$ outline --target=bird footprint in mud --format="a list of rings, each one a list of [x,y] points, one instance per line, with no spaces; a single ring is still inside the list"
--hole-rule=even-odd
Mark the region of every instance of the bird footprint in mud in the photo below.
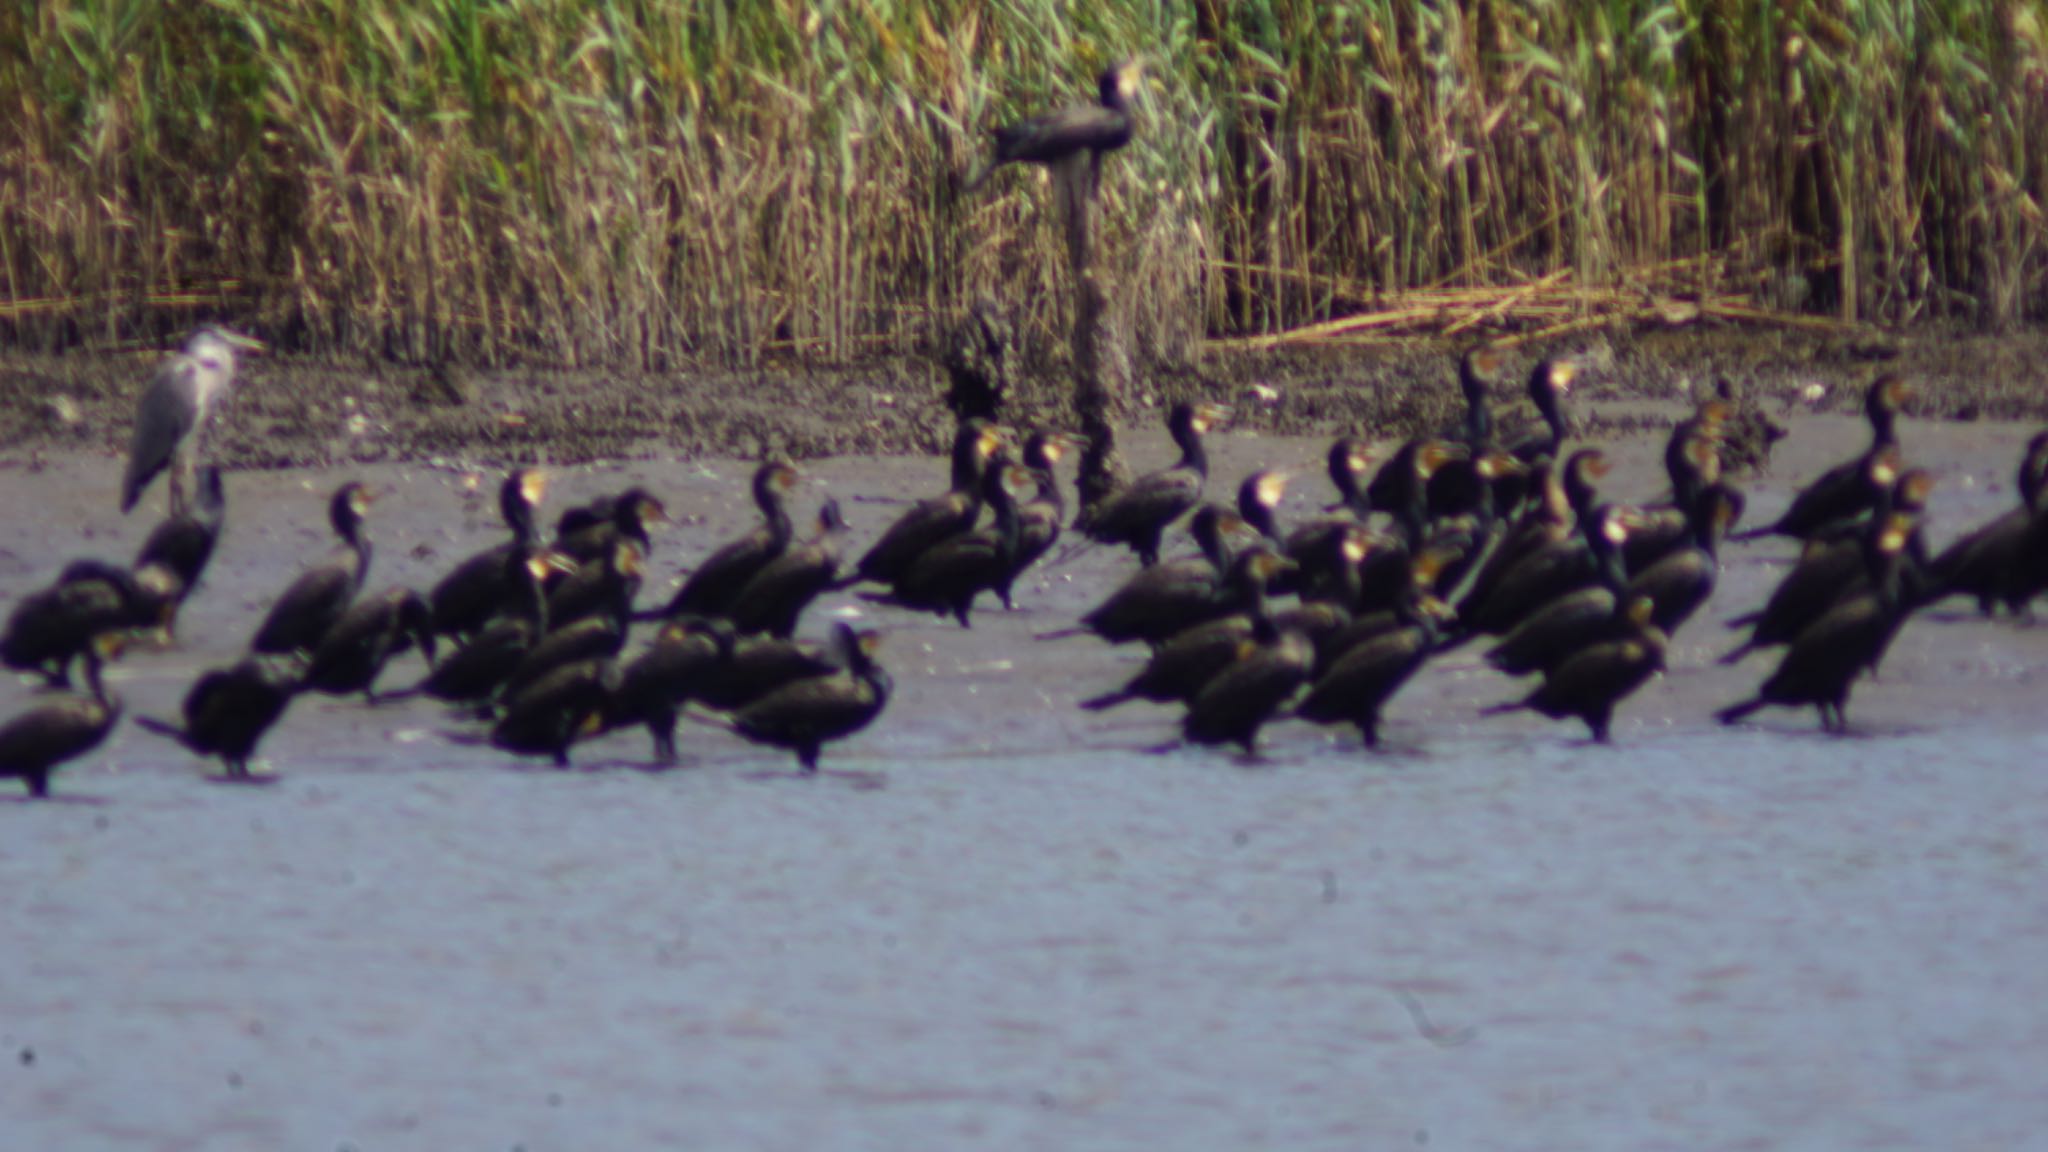
[[[1470,1026],[1452,1029],[1439,1026],[1431,1021],[1419,998],[1405,988],[1393,988],[1392,992],[1408,1013],[1417,1031],[1424,1039],[1441,1048],[1460,1047],[1477,1037],[1477,1029]]]

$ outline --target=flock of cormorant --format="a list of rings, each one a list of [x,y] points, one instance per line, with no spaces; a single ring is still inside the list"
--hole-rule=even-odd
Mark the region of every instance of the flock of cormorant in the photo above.
[[[1480,640],[1494,669],[1536,679],[1527,693],[1486,709],[1579,719],[1604,742],[1616,707],[1664,667],[1669,639],[1712,595],[1722,541],[1777,536],[1801,540],[1802,553],[1762,607],[1733,621],[1748,631],[1726,662],[1766,647],[1784,651],[1754,696],[1717,714],[1730,724],[1766,706],[1816,707],[1825,729],[1840,731],[1848,695],[1915,609],[1954,593],[2019,614],[2048,586],[2048,431],[2032,439],[2019,468],[2020,505],[1930,557],[1920,532],[1932,477],[1904,464],[1894,425],[1908,386],[1889,375],[1868,390],[1869,449],[1821,475],[1771,524],[1731,536],[1745,503],[1723,460],[1760,459],[1783,430],[1725,386],[1672,429],[1665,454],[1671,497],[1659,505],[1606,502],[1597,487],[1609,464],[1599,447],[1571,448],[1564,402],[1576,369],[1569,358],[1539,361],[1526,386],[1540,421],[1516,436],[1496,428],[1491,397],[1506,365],[1497,350],[1477,348],[1459,365],[1468,416],[1457,428],[1395,446],[1376,466],[1373,445],[1345,436],[1327,454],[1336,500],[1323,515],[1283,529],[1275,517],[1288,477],[1265,469],[1244,478],[1233,507],[1208,500],[1204,434],[1231,415],[1221,404],[1179,403],[1168,418],[1179,461],[1136,479],[1074,518],[1090,543],[1130,547],[1140,567],[1072,628],[1041,635],[1149,645],[1146,663],[1122,685],[1081,704],[1096,711],[1138,699],[1183,705],[1182,741],[1254,749],[1262,726],[1281,717],[1355,726],[1373,746],[1388,702],[1432,657]],[[864,729],[887,705],[892,681],[876,660],[879,634],[836,621],[826,647],[795,639],[806,607],[825,592],[864,586],[866,598],[970,623],[983,592],[1009,607],[1018,576],[1053,551],[1068,515],[1054,468],[1076,438],[965,419],[956,428],[949,489],[909,507],[850,565],[842,562],[847,527],[834,500],[824,501],[815,531],[802,536],[786,509],[799,472],[772,460],[752,477],[761,524],[709,554],[661,608],[636,606],[652,526],[668,518],[659,498],[638,487],[563,511],[550,534],[540,529],[546,474],[516,469],[498,492],[507,540],[460,563],[426,594],[402,588],[368,594],[370,490],[351,481],[332,494],[328,519],[343,548],[294,578],[255,628],[246,657],[197,677],[176,720],[136,719],[245,780],[258,743],[300,693],[436,698],[486,726],[468,739],[565,764],[577,741],[625,727],[646,727],[658,762],[674,761],[677,720],[691,713],[817,767],[822,746]],[[155,527],[130,566],[82,558],[16,605],[0,638],[0,661],[62,690],[0,726],[0,771],[45,796],[53,770],[102,743],[123,712],[102,671],[142,634],[173,638],[178,609],[199,583],[227,518],[220,470],[199,470],[196,498]],[[138,435],[136,451],[172,474],[204,419],[179,425],[175,452]],[[396,692],[377,688],[387,661],[416,648],[429,671]],[[192,357],[217,349],[205,332],[152,383],[152,393],[204,369]],[[1166,533],[1185,519],[1195,555],[1161,559]],[[625,649],[636,621],[654,626],[630,658]]]
[[[1468,417],[1456,429],[1400,444],[1378,464],[1368,441],[1339,438],[1327,458],[1337,500],[1323,516],[1282,531],[1275,514],[1288,477],[1264,470],[1244,479],[1234,507],[1206,501],[1205,434],[1231,415],[1221,404],[1179,403],[1167,421],[1181,459],[1081,509],[1073,524],[1094,543],[1129,546],[1141,568],[1063,635],[1091,633],[1110,644],[1145,642],[1150,658],[1121,687],[1082,702],[1094,711],[1136,700],[1183,704],[1182,740],[1255,749],[1260,728],[1277,717],[1354,726],[1374,746],[1387,702],[1432,657],[1485,638],[1485,660],[1506,675],[1538,677],[1526,694],[1486,709],[1580,719],[1605,742],[1616,706],[1664,668],[1670,638],[1713,594],[1721,542],[1777,535],[1802,541],[1802,554],[1761,609],[1735,619],[1749,633],[1724,661],[1772,646],[1785,651],[1756,694],[1717,713],[1730,724],[1766,706],[1816,707],[1825,728],[1840,732],[1852,683],[1876,666],[1909,613],[1951,593],[2020,615],[2048,584],[2048,432],[2035,437],[2019,467],[2020,505],[1930,558],[1920,529],[1933,479],[1904,465],[1894,426],[1908,386],[1887,376],[1868,391],[1869,450],[1817,478],[1773,524],[1731,537],[1745,500],[1725,475],[1763,462],[1783,430],[1725,383],[1672,429],[1665,456],[1671,495],[1659,505],[1608,503],[1597,490],[1609,462],[1597,447],[1567,451],[1571,358],[1542,359],[1527,380],[1538,423],[1512,437],[1496,428],[1491,397],[1505,366],[1497,349],[1474,349],[1459,366]],[[838,621],[825,648],[794,639],[805,608],[824,592],[868,585],[867,598],[970,623],[983,592],[1010,608],[1018,576],[1051,552],[1068,517],[1054,465],[1078,440],[1045,430],[1025,438],[984,419],[962,419],[955,437],[949,490],[910,507],[845,571],[840,560],[847,528],[835,501],[824,502],[815,533],[800,539],[786,509],[798,472],[770,461],[752,479],[762,524],[710,554],[660,610],[635,608],[652,525],[667,518],[660,500],[638,487],[562,512],[551,537],[539,529],[545,474],[518,469],[499,491],[509,540],[462,562],[426,595],[404,588],[364,594],[373,551],[362,527],[373,496],[356,482],[334,492],[328,517],[344,551],[302,573],[274,602],[240,661],[197,678],[177,720],[136,719],[245,780],[258,743],[300,693],[438,698],[489,726],[474,739],[564,764],[577,740],[644,725],[660,762],[674,760],[676,722],[691,708],[753,741],[789,749],[813,772],[824,745],[864,729],[887,705],[892,681],[876,660],[879,635]],[[233,377],[236,350],[261,346],[224,328],[205,327],[152,378],[140,401],[120,502],[130,511],[157,474],[170,472],[170,511],[129,566],[80,559],[17,604],[0,639],[0,662],[67,690],[82,666],[86,691],[63,691],[0,725],[0,771],[46,796],[52,771],[101,744],[123,712],[102,671],[139,635],[172,636],[178,608],[200,582],[227,516],[219,469],[200,471],[195,503],[184,497],[196,448]],[[1100,160],[1132,139],[1132,63],[1103,72],[1096,100],[998,130],[993,161],[969,189],[1006,164]],[[391,658],[416,648],[430,669],[416,685],[382,694],[375,685]],[[1197,554],[1162,560],[1167,531],[1185,517]],[[630,660],[624,654],[634,622],[657,625]]]

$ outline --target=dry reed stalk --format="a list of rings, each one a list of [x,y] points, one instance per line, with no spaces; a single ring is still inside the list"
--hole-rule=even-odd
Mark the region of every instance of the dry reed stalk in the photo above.
[[[1427,287],[1512,288],[1564,274],[1577,285],[1633,285],[1651,265],[1674,264],[1691,277],[1672,294],[1888,324],[1958,316],[1994,328],[2048,316],[2048,57],[2045,0],[1782,0],[1535,0],[1525,5],[1438,5],[1399,0],[1102,0],[877,0],[831,9],[796,1],[384,0],[309,6],[278,0],[48,0],[0,9],[0,340],[39,346],[163,339],[207,299],[296,348],[410,359],[670,367],[697,360],[744,364],[781,350],[824,361],[925,349],[978,294],[1009,301],[1032,361],[1057,356],[1077,304],[1047,183],[1009,176],[970,202],[957,193],[993,122],[1083,93],[1101,64],[1142,50],[1149,62],[1141,143],[1117,157],[1104,184],[1100,261],[1121,283],[1156,285],[1114,300],[1134,349],[1182,362],[1201,338],[1287,333]]]

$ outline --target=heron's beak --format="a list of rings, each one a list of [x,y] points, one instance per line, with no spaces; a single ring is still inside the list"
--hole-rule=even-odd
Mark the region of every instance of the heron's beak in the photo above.
[[[267,345],[262,341],[254,337],[227,329],[223,328],[218,331],[227,342],[239,350],[249,352],[263,352],[268,350]]]

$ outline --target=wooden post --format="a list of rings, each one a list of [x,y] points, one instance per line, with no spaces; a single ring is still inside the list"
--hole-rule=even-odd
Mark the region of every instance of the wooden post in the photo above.
[[[1082,435],[1088,440],[1079,463],[1078,485],[1081,523],[1085,524],[1095,506],[1122,485],[1123,470],[1115,439],[1115,418],[1131,377],[1128,353],[1115,326],[1114,311],[1092,261],[1099,211],[1095,195],[1099,161],[1083,152],[1056,166],[1055,176],[1065,208],[1069,257],[1076,287],[1076,304],[1072,344],[1076,410]]]

